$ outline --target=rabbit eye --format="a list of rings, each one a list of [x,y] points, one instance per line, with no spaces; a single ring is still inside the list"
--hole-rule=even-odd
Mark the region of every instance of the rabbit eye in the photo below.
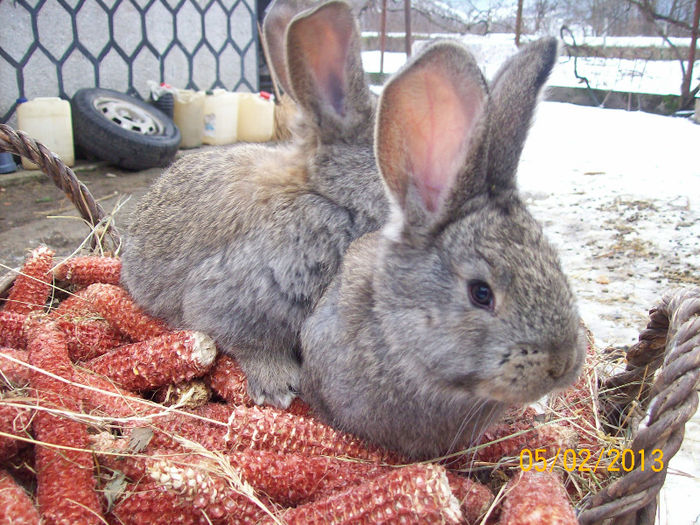
[[[475,306],[486,309],[491,310],[493,309],[494,295],[489,285],[482,281],[471,281],[468,286],[469,288],[469,293],[471,302]]]

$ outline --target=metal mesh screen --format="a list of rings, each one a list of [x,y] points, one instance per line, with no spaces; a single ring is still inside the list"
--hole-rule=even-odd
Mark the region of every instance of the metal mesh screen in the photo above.
[[[0,122],[13,124],[17,97],[56,96],[69,99],[80,87],[104,87],[148,98],[148,80],[167,83],[179,88],[210,89],[218,87],[241,91],[258,91],[258,42],[255,0],[0,0]]]

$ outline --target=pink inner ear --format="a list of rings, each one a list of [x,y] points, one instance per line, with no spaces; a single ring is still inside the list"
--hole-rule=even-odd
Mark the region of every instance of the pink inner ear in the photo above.
[[[308,26],[299,32],[299,42],[316,90],[316,95],[332,106],[338,114],[343,115],[345,111],[344,98],[347,91],[347,76],[346,69],[348,56],[349,42],[352,32],[352,25],[343,24],[343,20],[332,17],[333,13],[326,16],[319,16],[326,13],[319,13],[317,18],[311,18],[303,22]]]
[[[394,122],[394,132],[403,144],[403,148],[393,149],[394,153],[402,157],[389,160],[395,167],[403,166],[416,187],[426,209],[434,213],[443,205],[465,163],[474,126],[481,113],[485,97],[484,91],[469,78],[460,78],[461,85],[455,86],[456,81],[442,65],[429,63],[411,72],[407,72],[393,92],[388,118]]]
[[[416,76],[416,89],[410,126],[407,132],[411,175],[428,211],[434,212],[439,209],[453,186],[457,177],[465,162],[474,124],[483,104],[483,97],[462,98],[449,78],[428,66]]]

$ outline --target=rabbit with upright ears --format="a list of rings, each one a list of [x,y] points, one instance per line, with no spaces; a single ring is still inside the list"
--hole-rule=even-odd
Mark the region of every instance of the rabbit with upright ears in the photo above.
[[[361,64],[359,31],[348,4],[336,0],[296,14],[303,2],[278,1],[269,14],[284,28],[284,44],[272,44],[277,50],[274,69],[283,68],[286,87],[303,113],[295,139],[278,145],[244,144],[187,156],[172,165],[139,202],[124,245],[122,282],[142,308],[176,327],[203,331],[213,337],[220,350],[234,355],[248,377],[248,391],[255,402],[287,407],[298,388],[300,365],[298,357],[300,327],[340,266],[343,254],[353,239],[382,226],[389,211],[373,154],[373,124],[377,99],[370,93]],[[280,31],[268,31],[274,38]]]
[[[341,269],[302,329],[302,396],[329,423],[413,458],[433,457],[460,449],[474,442],[507,405],[533,401],[548,392],[571,384],[580,370],[585,350],[575,301],[556,254],[517,193],[515,173],[539,93],[557,57],[557,41],[544,38],[510,58],[488,87],[470,53],[456,41],[442,41],[428,46],[388,82],[380,98],[375,135],[376,156],[393,212],[385,228],[356,240],[347,251]]]

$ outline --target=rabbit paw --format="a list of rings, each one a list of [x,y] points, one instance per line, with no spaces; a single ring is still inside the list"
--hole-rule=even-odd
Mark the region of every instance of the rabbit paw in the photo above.
[[[300,379],[300,365],[296,362],[288,359],[283,362],[273,362],[267,361],[259,361],[247,362],[244,367],[247,377],[248,393],[254,402],[259,405],[268,404],[279,408],[286,409],[295,397],[298,391]]]

